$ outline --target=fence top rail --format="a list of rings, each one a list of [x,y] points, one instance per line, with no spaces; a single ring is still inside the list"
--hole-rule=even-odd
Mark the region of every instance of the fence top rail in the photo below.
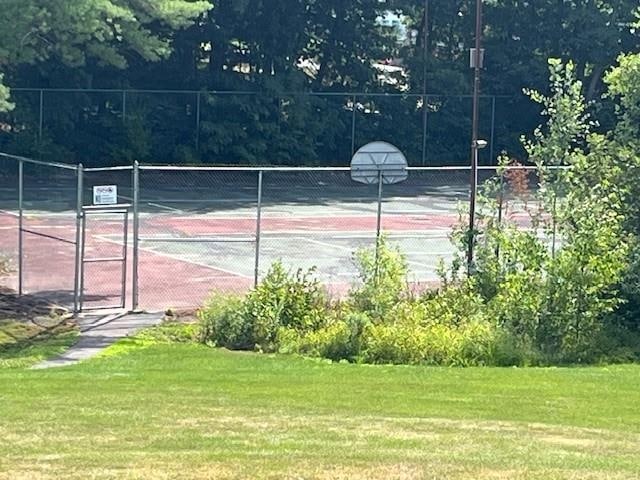
[[[350,167],[280,167],[238,166],[187,166],[165,165],[140,165],[139,170],[172,171],[234,171],[257,172],[263,171],[292,172],[334,171],[351,171]]]
[[[57,168],[78,171],[78,165],[60,163],[58,162],[52,162],[37,160],[25,157],[8,154],[0,152],[0,158],[5,158],[11,160],[39,165]]]
[[[97,88],[86,89],[78,88],[47,88],[25,87],[15,87],[11,90],[18,92],[47,92],[70,93],[112,93],[121,94],[125,93],[154,94],[189,94],[194,95],[198,94],[229,95],[266,95],[275,96],[267,92],[255,91],[211,90],[191,90],[187,89],[183,90],[175,89],[158,90],[154,89],[119,89]],[[352,97],[356,96],[373,97],[421,97],[436,98],[443,97],[472,98],[473,94],[417,93],[395,92],[353,92],[347,91],[343,92],[293,91],[284,91],[279,94],[283,96],[321,96]],[[519,95],[501,95],[481,94],[479,98],[513,98]]]
[[[347,166],[331,166],[327,167],[313,166],[238,166],[200,165],[196,166],[182,165],[157,165],[147,164],[138,166],[140,170],[155,171],[227,171],[264,172],[274,171],[275,172],[303,172],[326,171],[342,172],[351,171],[351,167]],[[471,166],[467,165],[452,166],[411,166],[407,167],[407,171],[429,171],[433,172],[448,171],[466,171],[471,170]],[[495,166],[478,166],[478,170],[482,171],[511,170],[517,170],[534,171],[538,170],[538,166],[526,166],[522,165],[504,166]],[[131,170],[132,166],[121,166],[119,167],[105,167],[101,168],[85,169],[87,171]],[[572,168],[569,166],[547,166],[546,168],[550,170],[562,170]]]
[[[488,171],[497,170],[514,170],[537,171],[540,169],[538,166],[524,165],[507,165],[505,166],[478,166],[478,170],[490,170]],[[550,170],[564,170],[571,169],[571,166],[564,166],[557,165],[553,166],[546,166],[543,168]]]
[[[347,166],[331,166],[327,167],[309,166],[289,167],[279,166],[224,166],[212,165],[208,166],[204,165],[196,166],[172,165],[152,165],[148,164],[139,166],[139,170],[154,171],[222,171],[267,172],[318,172],[322,171],[335,172],[342,172],[351,171],[351,167]],[[450,171],[466,171],[471,170],[471,166],[467,165],[457,166],[411,166],[407,167],[407,171],[414,171],[418,172],[423,171],[437,172]],[[516,165],[512,166],[478,166],[478,170],[482,171],[511,170],[517,170],[534,171],[538,170],[538,166],[531,166]],[[128,170],[133,167],[124,166],[122,167],[101,168],[93,169],[84,169],[88,171]],[[572,168],[569,166],[547,166],[548,170],[560,170]]]
[[[123,166],[101,167],[97,167],[83,168],[84,172],[97,172],[118,171],[122,171],[133,170],[133,166],[131,165],[125,165]]]

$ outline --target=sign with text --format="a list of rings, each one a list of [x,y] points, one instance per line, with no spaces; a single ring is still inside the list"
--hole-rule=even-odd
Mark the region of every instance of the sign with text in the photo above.
[[[117,204],[117,185],[104,185],[102,186],[93,186],[93,205],[113,205]]]

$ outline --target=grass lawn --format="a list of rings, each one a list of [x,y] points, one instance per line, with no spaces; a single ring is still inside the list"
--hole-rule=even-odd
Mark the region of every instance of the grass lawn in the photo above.
[[[555,369],[432,368],[335,364],[289,357],[227,352],[189,344],[159,344],[146,340],[129,340],[112,347],[104,356],[76,366],[50,370],[0,369],[0,479],[86,478],[355,479],[451,479],[506,478],[634,479],[640,477],[640,366]]]
[[[9,319],[0,319],[0,368],[24,368],[61,353],[76,341],[78,333],[76,327],[73,323],[54,319],[47,325]]]

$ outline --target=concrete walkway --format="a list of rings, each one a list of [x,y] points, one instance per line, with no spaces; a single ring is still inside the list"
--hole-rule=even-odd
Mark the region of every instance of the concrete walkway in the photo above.
[[[107,347],[119,340],[133,334],[142,329],[162,323],[163,313],[153,313],[131,314],[116,313],[108,315],[81,315],[77,320],[80,330],[80,335],[77,342],[62,355],[40,363],[33,367],[37,369],[47,368],[71,365],[94,356]]]

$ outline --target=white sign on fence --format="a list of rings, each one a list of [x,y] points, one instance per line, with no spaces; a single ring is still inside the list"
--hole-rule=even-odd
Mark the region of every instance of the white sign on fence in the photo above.
[[[117,185],[105,185],[103,186],[93,186],[93,205],[112,205],[117,204]]]

